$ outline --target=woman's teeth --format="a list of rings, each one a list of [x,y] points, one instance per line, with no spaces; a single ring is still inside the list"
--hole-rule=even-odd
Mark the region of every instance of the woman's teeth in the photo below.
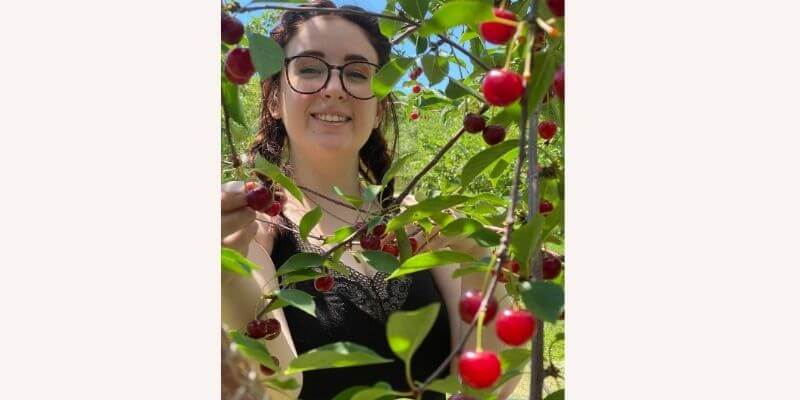
[[[327,122],[345,122],[350,120],[350,118],[348,117],[338,115],[328,114],[312,114],[312,117]]]

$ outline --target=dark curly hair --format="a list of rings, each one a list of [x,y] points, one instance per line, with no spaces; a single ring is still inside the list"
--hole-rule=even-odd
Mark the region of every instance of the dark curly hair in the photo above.
[[[379,127],[372,130],[368,139],[359,152],[359,172],[364,179],[371,184],[379,184],[396,154],[398,135],[398,122],[393,98],[390,94],[380,102],[384,112]],[[293,168],[283,160],[282,153],[288,137],[283,122],[272,117],[269,111],[271,105],[277,100],[280,89],[281,70],[262,82],[262,91],[259,126],[256,138],[249,151],[249,160],[253,161],[259,153],[268,160],[282,168],[290,176]],[[365,33],[370,43],[378,53],[378,63],[382,68],[389,60],[391,45],[389,39],[381,34],[377,17],[349,14],[338,14],[336,15],[358,25]],[[304,22],[316,16],[324,14],[316,10],[302,11],[284,11],[277,25],[269,34],[283,49],[298,31]],[[394,179],[387,184],[382,194],[382,207],[388,207],[394,194]],[[303,6],[321,8],[338,8],[331,0],[320,0],[308,3]],[[386,127],[391,124],[393,132],[393,141],[391,150],[388,146],[385,134]],[[364,10],[355,6],[343,6],[339,9]]]

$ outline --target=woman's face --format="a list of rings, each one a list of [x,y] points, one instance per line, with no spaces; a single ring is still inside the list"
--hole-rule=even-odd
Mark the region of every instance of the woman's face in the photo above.
[[[340,70],[331,69],[329,79],[323,90],[310,94],[299,93],[290,88],[285,71],[281,73],[281,89],[276,106],[271,110],[273,117],[282,119],[287,131],[292,152],[296,155],[312,156],[327,155],[357,156],[359,150],[366,142],[373,128],[379,126],[380,114],[377,98],[363,100],[350,96],[342,86],[339,76]],[[352,22],[336,16],[318,16],[305,21],[284,49],[287,58],[299,55],[314,55],[333,65],[342,65],[358,57],[378,65],[377,53],[368,40],[364,31]],[[344,121],[329,122],[331,116],[344,117]]]

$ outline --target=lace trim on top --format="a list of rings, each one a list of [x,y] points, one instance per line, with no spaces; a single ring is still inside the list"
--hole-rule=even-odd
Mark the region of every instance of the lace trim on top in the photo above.
[[[386,281],[385,278],[390,275],[382,271],[378,271],[372,278],[340,261],[339,264],[345,267],[350,273],[348,277],[338,271],[329,270],[334,278],[335,284],[332,290],[324,295],[335,295],[348,300],[371,317],[381,322],[385,323],[388,319],[389,314],[400,309],[406,301],[411,284],[412,278],[408,275]],[[323,254],[324,250],[320,247],[303,240],[298,233],[298,227],[292,221],[281,214],[281,218],[291,230],[281,230],[292,239],[300,252]],[[296,288],[296,283],[292,283],[281,287]],[[316,271],[321,272],[322,268],[317,266]]]

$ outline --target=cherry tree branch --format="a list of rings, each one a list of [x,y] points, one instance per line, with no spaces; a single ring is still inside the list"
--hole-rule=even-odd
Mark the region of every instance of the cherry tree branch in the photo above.
[[[491,68],[484,63],[476,56],[472,54],[472,53],[461,46],[454,41],[448,38],[444,35],[438,34],[437,36],[442,40],[460,51],[471,59],[475,64],[479,66],[486,71],[489,71]]]
[[[416,24],[415,22],[401,16],[389,14],[377,13],[361,10],[334,8],[295,6],[284,5],[286,3],[268,4],[252,7],[245,7],[239,8],[233,11],[242,13],[261,10],[270,9],[294,11],[313,11],[322,14],[349,14],[376,17]]]

